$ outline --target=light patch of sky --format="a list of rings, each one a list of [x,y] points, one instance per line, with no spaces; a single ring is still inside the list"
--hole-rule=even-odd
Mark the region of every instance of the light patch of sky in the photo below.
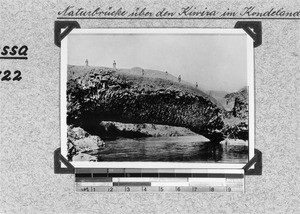
[[[182,79],[193,84],[198,83],[200,87],[206,90],[213,90],[231,92],[236,91],[247,85],[247,58],[246,35],[218,35],[214,34],[210,35],[203,35],[163,34],[157,35],[135,34],[117,35],[109,34],[73,35],[68,35],[68,64],[73,65],[84,65],[85,60],[88,59],[89,65],[111,67],[114,60],[116,60],[117,68],[125,68],[140,67],[146,69],[165,71],[175,76],[181,75]]]

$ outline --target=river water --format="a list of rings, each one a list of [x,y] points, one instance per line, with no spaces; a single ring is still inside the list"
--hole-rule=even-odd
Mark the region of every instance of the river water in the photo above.
[[[201,136],[182,136],[178,137],[151,137],[132,139],[121,138],[113,141],[106,141],[106,145],[102,148],[89,154],[97,157],[98,161],[154,161],[177,162],[211,162],[234,163],[246,163],[248,159],[248,150],[246,146],[234,146],[212,145],[212,143],[207,141],[207,139]]]

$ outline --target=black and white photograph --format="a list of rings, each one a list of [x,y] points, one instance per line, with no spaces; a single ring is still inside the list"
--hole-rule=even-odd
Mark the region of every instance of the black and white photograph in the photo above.
[[[249,1],[236,0],[212,1],[183,0],[169,1],[152,0],[146,1],[63,0],[43,1],[32,0],[24,1],[1,0],[0,7],[0,128],[0,213],[43,214],[151,214],[255,214],[300,213],[299,198],[300,152],[299,148],[300,64],[300,0],[281,1],[277,0]]]
[[[61,142],[62,153],[72,164],[86,162],[90,164],[118,163],[139,164],[147,163],[176,164],[182,163],[197,166],[208,164],[217,164],[222,167],[226,164],[245,165],[254,154],[253,119],[254,115],[253,55],[253,41],[242,29],[97,29],[89,30],[75,29],[62,41],[61,56]]]

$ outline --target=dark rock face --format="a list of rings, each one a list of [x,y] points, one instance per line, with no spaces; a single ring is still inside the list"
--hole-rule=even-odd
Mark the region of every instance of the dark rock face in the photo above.
[[[223,120],[225,125],[223,129],[224,136],[226,136],[226,138],[230,138],[237,139],[248,140],[248,92],[246,87],[239,90],[240,91],[234,93],[228,94],[224,97],[227,99],[227,102],[233,102],[233,107],[231,111],[226,112]]]
[[[233,108],[231,111],[233,117],[236,117],[242,119],[247,119],[248,117],[248,92],[246,86],[239,91],[234,93],[227,94],[225,97],[227,100],[227,102],[232,102],[234,103]]]
[[[97,68],[89,67],[90,70],[81,75],[74,77],[69,74],[77,73],[76,69],[83,70],[78,66],[70,66],[68,70],[67,97],[68,101],[67,122],[81,127],[91,134],[96,134],[102,138],[103,130],[98,125],[102,120],[129,123],[149,123],[174,126],[186,127],[194,132],[204,136],[214,142],[219,142],[224,139],[226,130],[224,130],[223,114],[224,110],[219,106],[207,95],[199,90],[186,85],[160,78],[152,78],[141,76],[124,74],[108,68]],[[241,109],[244,109],[243,100],[236,99],[236,104],[232,113],[234,115],[240,115]]]

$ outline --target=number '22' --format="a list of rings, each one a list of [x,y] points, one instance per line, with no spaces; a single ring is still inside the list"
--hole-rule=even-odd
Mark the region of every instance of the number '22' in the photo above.
[[[11,77],[11,71],[9,70],[5,70],[3,73],[3,78],[2,76],[1,81],[11,81],[9,80],[16,81],[20,81],[22,79],[21,75],[21,71],[18,70],[14,71],[14,74],[15,76],[11,78],[10,75]],[[0,71],[0,76],[2,73],[2,71]]]

